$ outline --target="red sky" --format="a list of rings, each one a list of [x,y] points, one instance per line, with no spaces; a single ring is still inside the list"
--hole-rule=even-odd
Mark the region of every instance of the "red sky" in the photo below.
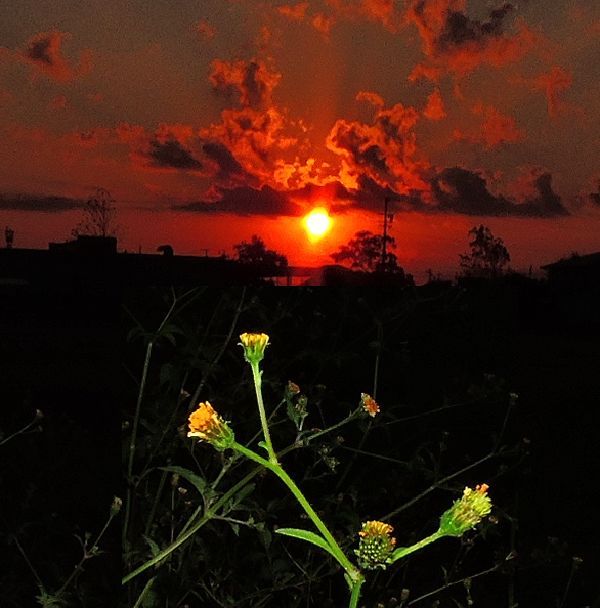
[[[0,10],[0,221],[14,229],[16,247],[45,247],[49,241],[65,240],[81,218],[81,204],[98,187],[108,188],[117,202],[122,249],[152,251],[167,242],[179,253],[232,253],[232,245],[260,233],[268,246],[286,254],[292,264],[330,263],[329,255],[360,229],[380,230],[384,197],[394,198],[391,234],[397,239],[396,255],[406,270],[422,277],[426,268],[452,275],[467,247],[469,228],[483,222],[506,242],[516,269],[538,266],[575,251],[585,253],[600,250],[600,127],[600,86],[596,68],[600,50],[600,9],[596,2],[573,2],[502,4],[461,0],[316,0],[304,1],[220,0],[164,2],[59,0],[49,3],[22,0],[9,10]],[[312,206],[328,206],[334,222],[331,232],[318,243],[309,243],[300,220]]]

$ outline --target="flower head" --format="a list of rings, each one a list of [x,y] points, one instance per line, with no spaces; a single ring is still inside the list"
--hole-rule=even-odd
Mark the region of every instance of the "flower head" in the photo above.
[[[252,363],[259,363],[264,357],[264,352],[269,341],[269,335],[262,333],[244,333],[240,335],[241,344],[244,349],[244,357],[247,362]]]
[[[362,568],[369,569],[381,568],[385,569],[388,564],[396,543],[396,539],[390,535],[394,529],[391,525],[378,521],[368,521],[362,524],[362,529],[358,533],[360,537],[359,544],[359,548],[354,552],[358,557],[359,564]]]
[[[289,380],[286,386],[286,394],[290,396],[294,396],[300,392],[300,387],[295,383],[290,380]]]
[[[380,412],[380,408],[377,402],[369,395],[365,393],[361,393],[361,404],[363,408],[371,417],[375,417],[376,414]]]
[[[452,507],[443,514],[440,521],[440,531],[449,536],[460,536],[468,530],[473,528],[486,516],[491,512],[491,501],[487,493],[489,486],[486,484],[482,484],[473,489],[466,486],[460,500],[455,501]]]
[[[113,517],[118,514],[122,506],[122,500],[120,497],[114,496],[113,499],[110,510],[110,513]]]
[[[195,411],[191,413],[188,420],[189,424],[189,428],[188,437],[197,437],[210,443],[218,450],[222,451],[232,445],[234,441],[234,435],[232,430],[213,408],[209,402],[202,402]]]

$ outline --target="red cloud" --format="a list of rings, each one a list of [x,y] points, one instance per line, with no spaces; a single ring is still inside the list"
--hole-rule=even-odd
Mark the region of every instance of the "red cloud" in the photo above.
[[[443,101],[439,89],[436,88],[430,95],[428,98],[426,106],[423,112],[423,115],[430,120],[435,121],[443,119],[446,115]]]
[[[281,14],[286,17],[292,20],[296,21],[300,21],[304,20],[309,3],[305,1],[292,5],[284,5],[278,6],[276,10]]]
[[[70,37],[70,34],[57,31],[37,34],[28,40],[26,49],[18,54],[17,58],[28,63],[39,73],[59,82],[69,82],[80,76],[87,74],[91,69],[91,56],[90,51],[83,51],[80,56],[78,65],[74,66],[63,54],[62,47],[63,42]]]
[[[212,63],[209,79],[215,91],[227,96],[238,95],[241,105],[256,108],[267,106],[271,103],[271,93],[281,78],[281,74],[269,69],[263,61],[254,59],[250,61],[238,60],[232,62],[216,59]]]
[[[205,19],[201,19],[192,25],[192,30],[203,40],[210,40],[214,38],[217,32],[214,26],[213,26]]]
[[[418,113],[412,108],[397,104],[388,109],[381,108],[376,111],[373,124],[367,124],[356,121],[337,120],[327,137],[327,147],[342,158],[342,174],[340,178],[345,187],[356,189],[359,176],[368,177],[381,186],[391,188],[400,193],[408,193],[413,190],[427,190],[428,186],[422,176],[428,165],[415,161],[416,145],[416,136],[414,128],[418,120]]]
[[[68,99],[65,95],[61,94],[54,97],[50,100],[48,107],[52,110],[65,110],[68,105]]]
[[[568,113],[575,108],[565,102],[560,98],[560,94],[570,88],[572,84],[572,74],[563,68],[555,66],[548,73],[542,74],[533,80],[531,88],[535,91],[541,91],[546,95],[548,115],[553,118],[555,118],[562,114]]]
[[[311,26],[319,32],[325,36],[328,36],[336,20],[334,16],[328,16],[322,13],[318,13],[313,16],[311,22]]]
[[[361,18],[380,23],[388,30],[394,32],[398,31],[401,25],[402,19],[401,13],[397,10],[395,0],[326,0],[327,5],[335,11],[336,16],[352,19]]]
[[[514,143],[522,141],[525,137],[525,132],[522,128],[518,127],[514,118],[510,116],[503,115],[498,109],[490,105],[485,105],[480,103],[473,107],[473,114],[482,118],[479,132],[464,132],[459,129],[455,129],[454,134],[455,139],[469,141],[477,143],[483,143],[487,149],[492,149],[507,143]]]
[[[498,9],[492,10],[487,21],[474,20],[465,13],[466,2],[462,0],[413,0],[406,14],[406,20],[415,24],[423,43],[423,50],[427,58],[426,62],[417,65],[409,77],[413,81],[424,77],[437,82],[444,73],[452,73],[459,76],[464,76],[483,64],[500,67],[517,60],[527,53],[540,38],[523,23],[519,23],[516,33],[507,35],[504,31],[504,22],[508,14],[513,10],[513,5],[506,3]]]

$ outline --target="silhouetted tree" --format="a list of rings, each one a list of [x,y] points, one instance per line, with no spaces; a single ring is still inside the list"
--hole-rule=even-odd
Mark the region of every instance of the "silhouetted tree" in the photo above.
[[[109,191],[103,188],[97,188],[94,193],[86,202],[84,208],[84,218],[72,231],[73,236],[85,235],[102,236],[114,236],[116,232],[116,227],[114,223],[116,214],[115,201],[112,197]]]
[[[402,268],[398,264],[397,258],[395,254],[387,252],[384,260],[381,260],[383,245],[383,235],[375,234],[367,230],[362,230],[355,233],[354,237],[347,244],[340,247],[338,251],[329,256],[337,263],[348,263],[351,268],[367,272],[371,272],[375,271],[393,273],[403,273]],[[388,250],[396,247],[395,239],[390,236],[386,236],[386,247]]]
[[[261,237],[257,235],[252,235],[250,243],[243,241],[233,247],[237,252],[237,258],[241,263],[261,266],[266,269],[282,270],[287,268],[288,262],[286,256],[275,251],[268,249]]]
[[[460,265],[463,270],[463,275],[469,277],[495,278],[502,274],[506,265],[510,260],[510,255],[501,238],[494,236],[489,228],[481,224],[479,227],[473,227],[468,234],[473,236],[473,240],[469,244],[471,251],[469,254],[460,255]]]

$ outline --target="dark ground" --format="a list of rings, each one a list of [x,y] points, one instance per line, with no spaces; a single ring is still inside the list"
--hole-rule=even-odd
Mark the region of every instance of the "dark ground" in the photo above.
[[[385,335],[387,355],[382,359],[380,401],[409,403],[413,408],[434,404],[491,374],[504,380],[507,389],[519,395],[516,415],[510,422],[512,438],[525,438],[530,452],[510,497],[497,493],[519,519],[518,553],[524,564],[516,579],[520,606],[543,606],[564,589],[571,555],[584,559],[564,607],[600,606],[600,591],[597,574],[600,552],[596,506],[591,497],[600,472],[596,416],[600,400],[600,335],[596,301],[574,306],[572,300],[538,286],[479,287],[466,292],[453,289],[432,297],[391,291],[315,289],[304,291],[297,327],[312,308],[324,316],[314,326],[331,328],[332,335],[314,330],[314,348],[331,347],[340,323],[338,303],[343,300],[360,327],[360,315],[380,314],[409,299],[411,303],[395,335]],[[124,338],[132,323],[121,308],[118,294],[57,289],[53,294],[27,289],[3,292],[0,308],[0,366],[2,370],[0,429],[6,436],[30,421],[36,408],[43,410],[42,432],[15,438],[0,448],[0,607],[34,606],[35,580],[12,539],[15,534],[44,581],[51,589],[59,585],[80,556],[74,533],[97,532],[106,519],[112,496],[121,494],[121,407],[131,408],[131,382],[121,364],[132,352]],[[82,596],[73,606],[115,607],[121,572],[119,526],[117,522],[103,543],[107,553],[91,561],[81,579]],[[460,420],[444,419],[429,429],[432,433],[458,424],[452,432],[468,434],[477,427],[479,411]],[[261,289],[251,291],[267,310],[282,298],[294,298],[289,289]],[[330,369],[329,383],[342,385],[372,361],[368,352],[355,369]],[[124,298],[144,318],[160,318],[153,310],[138,310],[154,301],[141,290]],[[525,567],[536,552],[565,557],[559,564]],[[308,333],[286,348],[300,348]]]

